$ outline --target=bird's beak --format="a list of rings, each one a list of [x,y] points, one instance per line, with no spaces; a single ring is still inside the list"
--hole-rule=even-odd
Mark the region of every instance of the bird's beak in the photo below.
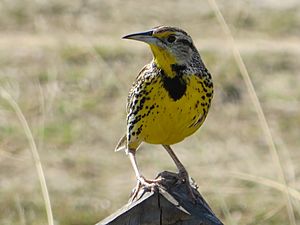
[[[148,30],[150,31],[139,32],[126,35],[121,38],[124,39],[130,39],[144,42],[149,44],[153,44],[157,43],[158,39],[157,38],[153,36],[153,30]]]

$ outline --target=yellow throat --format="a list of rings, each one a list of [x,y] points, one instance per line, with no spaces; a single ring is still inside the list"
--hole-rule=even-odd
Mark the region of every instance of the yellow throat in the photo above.
[[[158,67],[162,69],[166,74],[166,75],[170,77],[174,77],[176,75],[174,71],[172,70],[171,66],[172,64],[176,64],[176,60],[174,56],[173,56],[166,50],[156,45],[150,44],[150,46],[154,56],[154,61]]]

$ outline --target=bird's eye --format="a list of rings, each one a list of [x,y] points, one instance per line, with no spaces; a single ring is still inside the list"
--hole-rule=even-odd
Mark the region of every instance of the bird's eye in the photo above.
[[[167,40],[169,43],[173,43],[176,39],[177,38],[173,35],[169,35],[167,39]]]

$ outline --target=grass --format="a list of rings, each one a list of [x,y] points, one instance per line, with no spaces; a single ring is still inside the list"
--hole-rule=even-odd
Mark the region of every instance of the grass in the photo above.
[[[33,161],[35,165],[37,173],[40,183],[46,211],[47,215],[48,223],[50,225],[54,225],[52,211],[49,195],[47,186],[44,173],[37,148],[31,131],[28,125],[27,121],[18,105],[12,97],[4,89],[0,89],[0,96],[8,102],[15,112],[22,126],[29,143],[30,148],[32,155]]]
[[[219,22],[222,27],[225,34],[229,40],[232,47],[233,54],[242,76],[244,80],[251,99],[254,106],[262,129],[268,146],[270,151],[270,154],[275,165],[276,165],[276,169],[278,174],[278,178],[281,183],[283,183],[285,193],[286,201],[287,212],[289,217],[290,224],[296,225],[296,222],[294,212],[289,193],[289,190],[281,162],[279,157],[277,148],[268,123],[266,119],[265,114],[263,110],[254,88],[253,83],[250,77],[247,69],[239,51],[235,44],[234,39],[228,26],[224,18],[215,1],[216,0],[210,0],[209,2],[211,6],[214,11]]]
[[[144,44],[120,40],[121,36],[127,33],[147,29],[159,24],[170,24],[185,28],[192,36],[214,78],[216,90],[212,108],[205,124],[196,134],[174,147],[176,152],[198,184],[201,191],[219,217],[227,224],[291,224],[286,208],[284,183],[277,181],[277,169],[272,160],[259,122],[239,69],[235,62],[221,29],[207,1],[158,1],[119,1],[54,1],[23,1],[13,0],[2,4],[0,8],[0,87],[5,89],[16,101],[31,129],[43,166],[53,210],[54,223],[61,225],[78,224],[93,224],[110,214],[126,202],[131,189],[135,184],[134,174],[125,154],[113,152],[115,145],[125,130],[125,102],[131,83],[144,64],[151,59],[150,51]],[[260,3],[228,1],[217,2],[235,38],[235,42],[247,67],[274,138],[290,195],[296,224],[300,222],[299,194],[299,126],[300,116],[299,65],[297,61],[300,55],[298,32],[295,28],[300,22],[298,13],[300,7],[296,0],[279,3],[264,0]],[[0,97],[0,224],[47,224],[47,218],[44,203],[34,165],[32,161],[26,137],[15,113],[5,99]],[[138,160],[146,177],[154,177],[159,171],[176,169],[169,158],[160,146],[144,145],[138,155]]]

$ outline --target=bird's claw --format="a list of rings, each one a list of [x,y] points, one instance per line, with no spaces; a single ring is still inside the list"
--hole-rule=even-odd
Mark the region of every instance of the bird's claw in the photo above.
[[[163,181],[166,180],[174,180],[175,178],[177,184],[178,183],[184,183],[189,182],[189,177],[188,173],[184,170],[180,171],[178,172],[180,173],[169,172],[171,171],[166,171],[162,172],[157,175],[156,179],[159,178]]]
[[[153,192],[157,190],[158,186],[159,186],[163,179],[161,178],[157,178],[153,180],[149,180],[145,178],[142,176],[141,176],[137,178],[137,184],[135,188],[134,187],[133,192],[131,196],[130,202],[132,202],[141,198],[145,193],[149,191]],[[141,189],[142,187],[144,191],[141,194]]]
[[[179,173],[177,173],[166,171],[159,173],[157,177],[156,178],[160,177],[162,180],[163,181],[167,180],[178,184],[185,184],[188,189],[188,193],[193,203],[196,204],[197,200],[197,198],[195,195],[194,189],[197,189],[197,185],[189,176],[187,171],[185,170],[180,170]]]
[[[183,183],[189,182],[189,176],[186,170],[183,170],[179,171],[178,175],[178,179]]]
[[[153,180],[147,179],[145,177],[141,176],[137,178],[138,180],[142,185],[146,187],[150,187],[157,186],[162,180],[163,179],[159,178],[158,177]]]

